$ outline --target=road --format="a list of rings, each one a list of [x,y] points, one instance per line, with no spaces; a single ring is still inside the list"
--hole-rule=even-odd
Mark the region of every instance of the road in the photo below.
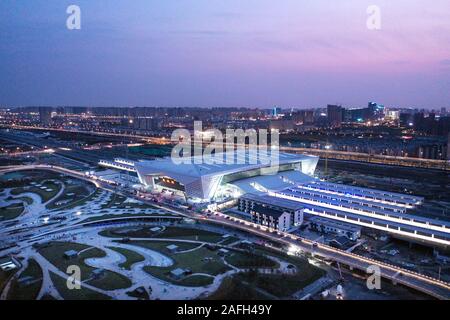
[[[24,136],[11,133],[0,132],[0,138],[4,140],[10,141],[15,143],[19,143],[38,148],[44,153],[47,153],[62,157],[71,161],[77,162],[86,166],[85,163],[88,163],[92,165],[97,165],[101,157],[97,155],[97,153],[92,152],[79,148],[72,150],[68,148],[66,144],[53,140],[40,139],[32,136]]]
[[[217,212],[209,216],[200,215],[191,211],[178,209],[167,205],[158,204],[159,207],[182,216],[201,221],[217,224],[231,228],[238,229],[293,248],[302,252],[320,256],[365,272],[369,266],[376,266],[380,268],[380,275],[384,278],[406,286],[427,294],[438,299],[450,299],[450,284],[400,267],[348,252],[309,240],[292,234],[269,230],[266,227],[260,226],[251,222]],[[14,166],[4,167],[0,172],[1,173],[11,172],[21,170],[28,170],[43,169],[66,174],[70,176],[94,183],[99,188],[131,197],[135,197],[141,201],[154,205],[156,204],[136,196],[127,190],[119,190],[115,187],[94,180],[87,177],[84,173],[60,167],[47,165],[27,165],[25,166]]]

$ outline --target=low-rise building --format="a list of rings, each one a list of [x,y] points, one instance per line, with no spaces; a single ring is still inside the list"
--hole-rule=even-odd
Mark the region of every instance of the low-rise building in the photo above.
[[[348,237],[343,236],[339,236],[335,238],[331,240],[330,240],[328,244],[333,247],[340,249],[346,249],[354,245],[355,242],[348,238]]]
[[[331,233],[339,235],[347,238],[351,240],[357,240],[361,235],[361,227],[342,222],[332,220],[316,216],[309,218],[310,225],[310,229],[320,232],[325,233]]]
[[[69,259],[73,259],[77,257],[78,256],[78,252],[74,250],[69,250],[64,253],[64,258]]]
[[[265,226],[282,231],[286,231],[296,226],[300,226],[303,222],[303,206],[297,202],[269,196],[261,196],[250,194],[246,194],[240,198],[238,207],[240,211],[251,214],[253,222]]]
[[[106,271],[105,270],[105,269],[98,268],[98,269],[93,270],[91,274],[93,278],[97,279],[102,277],[104,276]]]
[[[15,261],[11,258],[7,257],[3,258],[0,258],[0,269],[3,271],[9,271],[17,268],[18,266]]]
[[[172,253],[176,253],[178,250],[178,246],[173,244],[166,246],[166,249],[170,251]]]
[[[178,268],[175,269],[170,271],[170,276],[175,279],[178,280],[182,279],[183,277],[189,273],[190,273],[190,270],[186,269]]]

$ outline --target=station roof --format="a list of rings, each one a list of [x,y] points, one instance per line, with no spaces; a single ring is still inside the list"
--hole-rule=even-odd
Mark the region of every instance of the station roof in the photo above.
[[[382,199],[398,201],[400,200],[406,203],[413,205],[418,204],[416,203],[424,201],[423,197],[392,192],[361,187],[332,183],[317,180],[312,183],[304,186],[321,190],[329,190],[337,192],[348,193],[351,195],[358,195],[359,192],[361,196],[367,195],[371,195],[382,198]]]
[[[236,181],[232,182],[231,184],[236,186],[240,189],[245,193],[258,194],[262,194],[266,192],[263,190],[258,190],[258,187],[262,187],[264,189],[268,191],[277,191],[286,189],[304,183],[314,180],[314,178],[299,171],[293,170],[281,172],[275,175],[264,175],[243,179]]]
[[[390,221],[391,220],[385,220],[381,217],[379,218],[371,217],[353,213],[345,212],[339,210],[307,204],[303,204],[306,210],[318,211],[319,212],[323,211],[334,216],[346,216],[350,219],[356,221],[360,218],[362,222],[367,221],[373,222],[376,225],[388,226],[394,230],[399,228],[403,231],[407,231],[413,233],[416,231],[429,236],[433,235],[450,240],[450,233],[409,225],[403,223]],[[332,219],[332,217],[327,217],[327,219]],[[347,223],[352,223],[352,221],[347,221]]]
[[[179,164],[173,161],[170,157],[148,161],[140,161],[135,164],[136,169],[142,174],[152,174],[165,173],[169,176],[178,180],[178,177],[186,177],[197,178],[210,175],[220,175],[270,166],[271,153],[270,149],[267,153],[258,151],[254,154],[248,150],[245,152],[228,152],[215,154],[210,159],[210,163],[206,163],[205,159],[201,156],[190,157],[185,159],[185,163]],[[317,161],[317,157],[303,154],[280,153],[278,155],[278,162],[280,165],[305,161]]]
[[[406,208],[395,205],[384,203],[380,203],[372,200],[356,198],[351,196],[344,195],[340,195],[326,193],[318,190],[313,190],[305,189],[301,188],[295,188],[291,189],[292,191],[307,195],[316,196],[327,199],[330,198],[331,200],[336,199],[342,200],[361,205],[368,204],[375,207],[383,209],[389,209],[393,210],[406,211]]]
[[[301,201],[303,199],[313,201],[320,203],[338,206],[342,205],[343,209],[344,213],[346,208],[361,211],[363,216],[363,212],[370,213],[375,213],[380,217],[384,216],[387,217],[391,217],[401,219],[406,221],[423,223],[443,227],[444,225],[447,229],[450,225],[450,222],[442,220],[438,220],[434,218],[430,218],[422,216],[413,215],[409,213],[398,213],[378,208],[370,207],[365,206],[352,203],[347,203],[343,204],[343,205],[339,202],[340,196],[335,197],[336,200],[326,199],[317,196],[311,195],[299,194],[291,190],[287,189],[278,192],[281,194],[291,196],[299,199],[299,202],[305,203]],[[320,204],[316,205],[320,207]]]

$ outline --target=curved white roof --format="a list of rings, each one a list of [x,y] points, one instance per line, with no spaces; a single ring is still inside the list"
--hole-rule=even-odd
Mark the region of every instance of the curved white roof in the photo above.
[[[236,186],[240,189],[245,193],[259,194],[264,193],[257,188],[262,188],[268,191],[277,191],[285,189],[290,187],[294,187],[301,184],[312,182],[314,178],[301,172],[294,170],[289,171],[281,172],[275,175],[263,175],[244,179],[232,182],[231,184]]]
[[[255,157],[247,152],[243,155],[239,154],[238,152],[234,153],[227,152],[218,154],[213,157],[214,163],[205,163],[204,158],[200,157],[194,157],[186,158],[186,163],[178,164],[169,157],[148,161],[141,161],[135,164],[136,169],[142,174],[154,174],[168,172],[173,175],[199,178],[208,175],[222,175],[235,172],[250,170],[254,168],[259,168],[269,166],[270,152],[266,156],[258,152]],[[301,154],[279,153],[278,162],[280,164],[295,163],[305,161],[311,161],[317,163],[319,157]],[[228,159],[232,160],[228,164]]]
[[[309,174],[313,173],[317,164],[319,157],[301,154],[279,153],[273,153],[273,157],[277,156],[275,162],[271,162],[271,152],[254,152],[246,150],[246,152],[237,152],[218,153],[208,159],[201,156],[185,158],[183,163],[179,163],[180,159],[172,160],[172,158],[166,158],[149,161],[141,161],[136,163],[135,167],[142,182],[146,183],[144,176],[167,176],[172,178],[185,185],[188,196],[193,196],[204,199],[208,199],[213,196],[221,181],[222,177],[229,174],[261,168],[271,167],[271,165],[281,165],[293,163],[301,163],[301,169],[303,173]]]

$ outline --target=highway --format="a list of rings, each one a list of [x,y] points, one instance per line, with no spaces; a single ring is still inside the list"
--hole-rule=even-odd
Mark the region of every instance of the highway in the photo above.
[[[83,162],[83,166],[87,167],[86,163],[96,166],[102,157],[102,152],[97,151],[85,150],[81,148],[76,148],[72,149],[67,147],[67,145],[58,141],[53,140],[41,139],[34,137],[31,135],[21,135],[15,134],[11,132],[8,133],[0,131],[0,139],[6,140],[15,143],[19,143],[38,148],[42,150],[41,153],[47,153],[67,159],[70,161]]]
[[[29,130],[52,131],[73,133],[88,134],[100,136],[113,137],[140,139],[148,143],[161,144],[169,144],[171,143],[170,139],[163,137],[154,137],[141,135],[121,133],[104,132],[96,131],[87,131],[75,129],[66,129],[50,128],[29,126],[15,125],[8,125],[0,124],[1,127],[3,127],[15,130]]]
[[[304,253],[308,253],[332,260],[348,266],[352,269],[358,269],[365,272],[369,266],[379,266],[382,277],[424,293],[436,298],[446,300],[450,299],[450,284],[446,282],[430,277],[393,265],[389,264],[322,244],[291,234],[271,230],[248,221],[233,217],[217,212],[209,216],[202,215],[188,210],[183,210],[164,204],[156,204],[152,201],[146,200],[133,194],[127,190],[119,190],[115,187],[100,182],[89,178],[84,173],[60,167],[47,165],[27,165],[25,166],[13,166],[5,167],[0,170],[0,174],[8,172],[12,172],[20,170],[30,170],[43,169],[66,174],[70,176],[94,183],[98,188],[136,198],[140,200],[180,215],[186,217],[200,221],[217,224],[231,228],[239,229],[244,231],[290,247],[300,251]]]

